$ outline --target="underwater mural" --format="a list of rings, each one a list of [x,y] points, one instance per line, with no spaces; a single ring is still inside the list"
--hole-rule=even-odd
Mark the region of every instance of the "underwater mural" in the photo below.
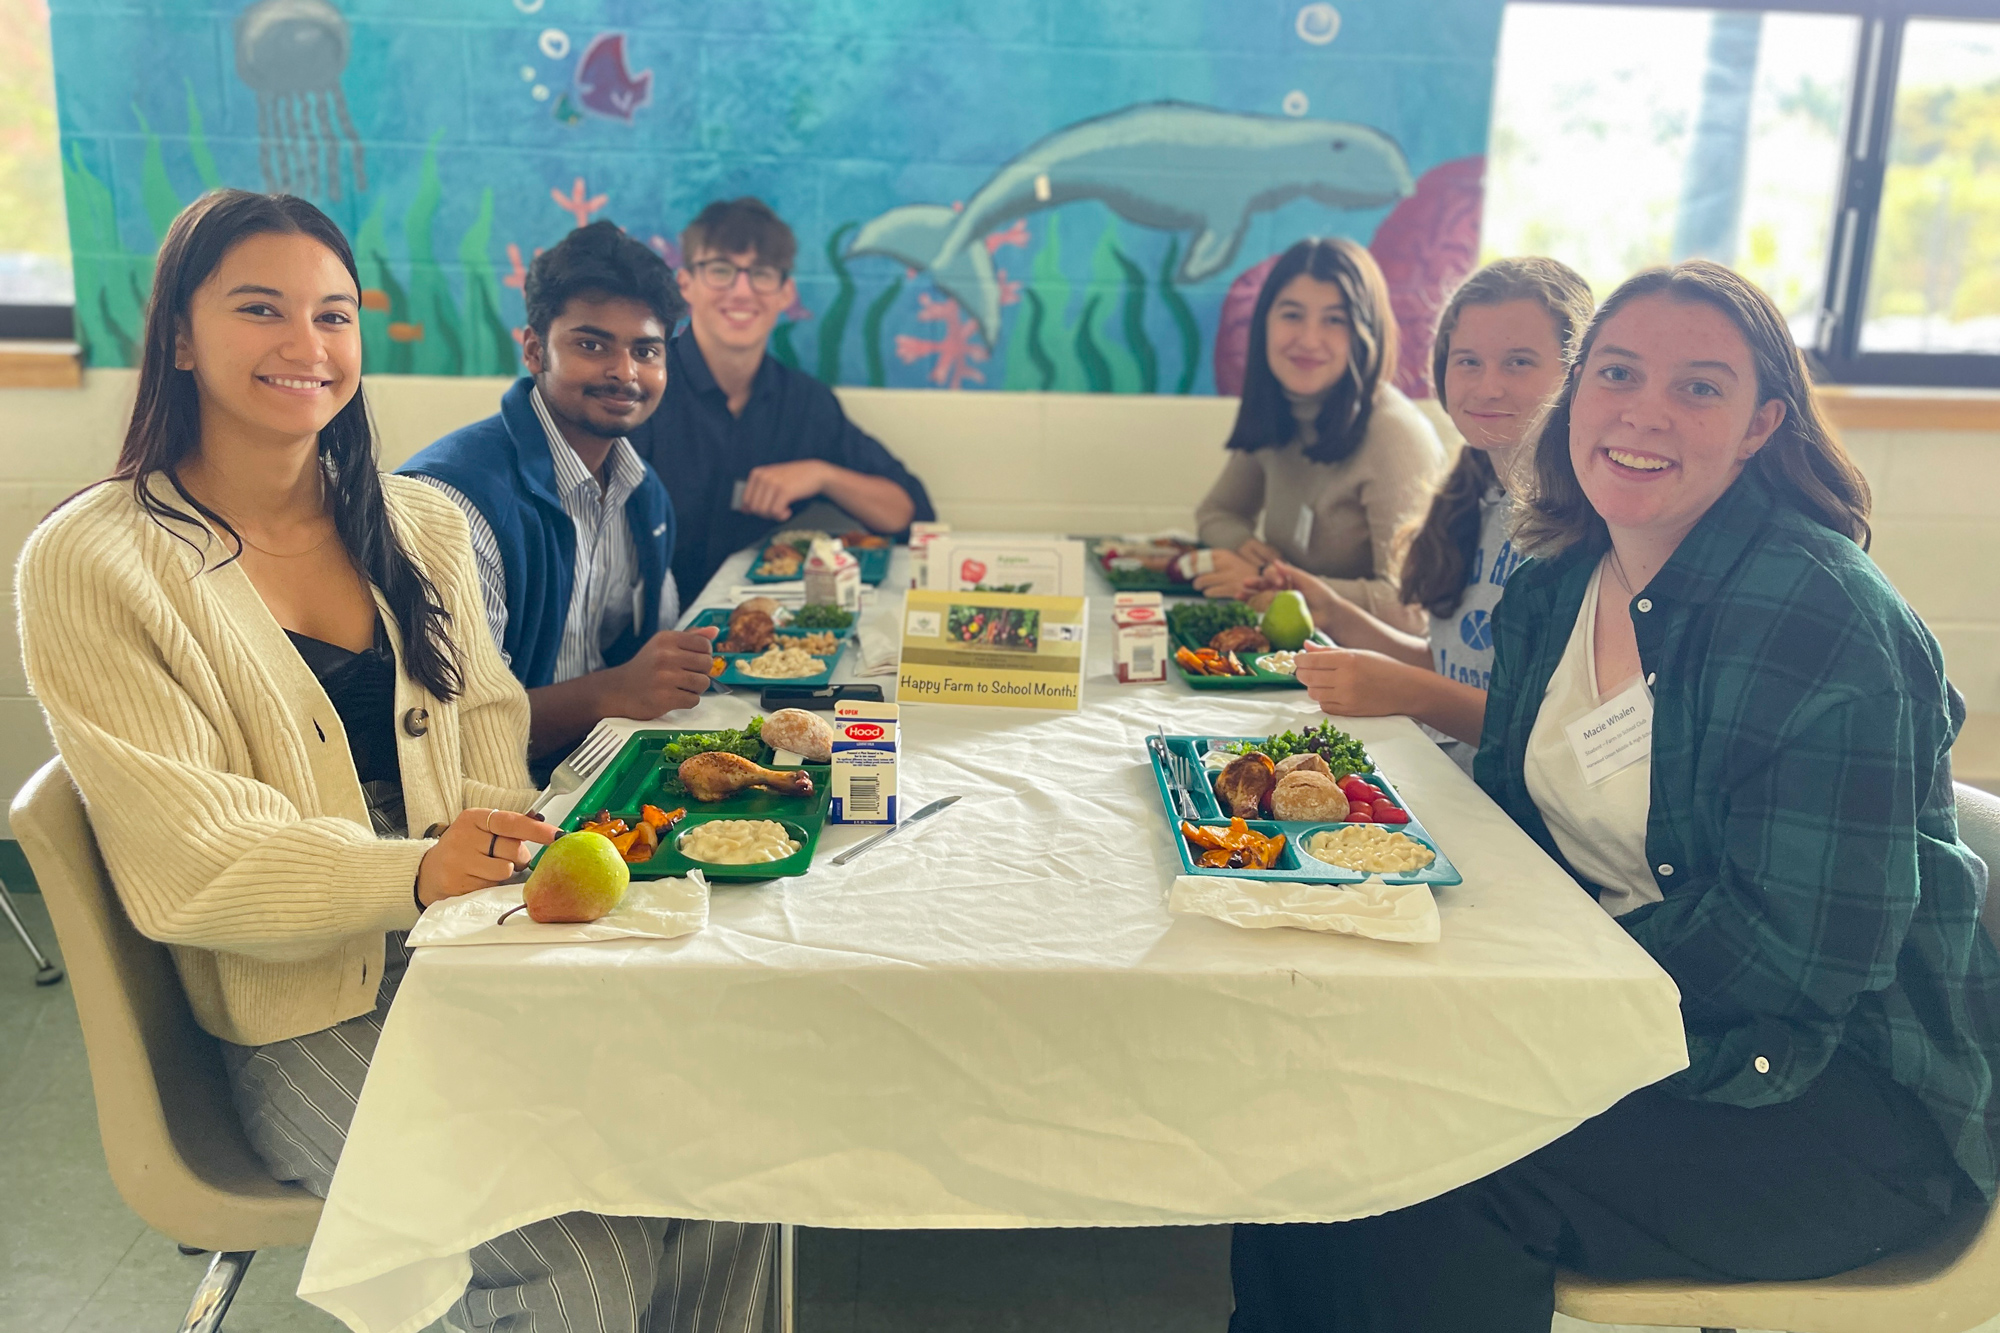
[[[1414,14],[1395,0],[1219,0],[1165,8],[1118,0],[1068,7],[1055,0],[874,0],[864,7],[811,0],[745,0],[727,5],[635,0],[161,0],[139,12],[117,0],[52,0],[52,31],[81,337],[93,366],[132,365],[156,246],[175,212],[219,184],[300,193],[324,207],[352,238],[363,279],[363,332],[369,373],[515,374],[525,265],[574,225],[608,217],[677,265],[679,229],[710,199],[757,194],[799,233],[798,298],[774,338],[773,353],[831,382],[942,389],[1170,393],[1235,392],[1257,283],[1274,255],[1302,236],[1340,233],[1368,243],[1390,280],[1405,345],[1397,382],[1427,394],[1429,337],[1443,300],[1475,263],[1487,119],[1502,0],[1442,0]]]

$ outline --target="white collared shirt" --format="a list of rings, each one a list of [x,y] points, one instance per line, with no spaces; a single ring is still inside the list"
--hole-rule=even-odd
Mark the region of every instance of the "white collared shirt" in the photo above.
[[[576,533],[571,593],[552,683],[561,683],[605,668],[604,651],[637,623],[644,587],[624,505],[644,478],[645,465],[625,437],[616,438],[607,457],[602,487],[563,437],[536,386],[529,395],[554,463],[556,494]],[[508,622],[505,571],[493,528],[467,497],[447,483],[419,474],[419,479],[436,487],[456,503],[467,517],[481,585],[484,612],[495,644],[503,646]],[[659,627],[670,628],[680,616],[677,588],[670,568],[665,574],[660,597]]]

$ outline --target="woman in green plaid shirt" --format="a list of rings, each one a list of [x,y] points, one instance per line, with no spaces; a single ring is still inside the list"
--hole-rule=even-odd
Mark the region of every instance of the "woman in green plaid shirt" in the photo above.
[[[1948,754],[1965,715],[1935,639],[1866,557],[1868,486],[1818,415],[1803,360],[1771,300],[1728,268],[1697,260],[1629,279],[1593,319],[1532,452],[1519,537],[1538,557],[1517,571],[1495,616],[1496,660],[1476,772],[1480,785],[1625,926],[1681,990],[1690,1065],[1501,1172],[1410,1209],[1345,1224],[1238,1227],[1232,1333],[1330,1329],[1547,1333],[1556,1264],[1610,1279],[1799,1280],[1841,1272],[1922,1240],[1957,1207],[1986,1207],[2000,1171],[2000,1118],[1992,1082],[2000,1060],[2000,958],[1978,923],[1987,871],[1957,837]]]

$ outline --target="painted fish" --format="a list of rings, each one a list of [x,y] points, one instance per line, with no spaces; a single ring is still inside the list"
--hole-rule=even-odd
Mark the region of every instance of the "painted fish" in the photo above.
[[[930,203],[897,207],[871,220],[857,232],[846,253],[888,256],[929,274],[938,287],[959,300],[990,338],[999,326],[1001,296],[984,237],[1025,215],[1078,200],[1098,200],[1127,220],[1152,229],[1193,233],[1178,278],[1194,283],[1223,270],[1235,256],[1253,217],[1302,197],[1347,210],[1380,207],[1412,193],[1409,165],[1396,142],[1376,129],[1354,123],[1237,113],[1175,101],[1136,105],[1060,129],[1035,143],[996,172],[960,210]]]
[[[652,73],[649,69],[634,75],[628,72],[623,33],[604,33],[592,39],[578,62],[574,82],[577,102],[586,110],[630,124],[636,111],[650,103]]]

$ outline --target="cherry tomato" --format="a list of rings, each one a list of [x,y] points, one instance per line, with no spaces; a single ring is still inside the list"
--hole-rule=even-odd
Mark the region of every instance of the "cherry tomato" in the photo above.
[[[1372,811],[1379,821],[1386,821],[1393,815],[1400,813],[1400,808],[1385,798],[1377,798],[1370,803]]]
[[[1372,810],[1368,807],[1356,804],[1350,806],[1347,822],[1354,823],[1377,822],[1374,818]]]
[[[1377,809],[1375,822],[1387,824],[1404,824],[1409,822],[1409,815],[1401,809],[1391,807],[1385,811]]]
[[[1340,780],[1338,784],[1343,793],[1349,797],[1350,801],[1360,799],[1362,790],[1368,789],[1369,784],[1357,775],[1349,775]]]

